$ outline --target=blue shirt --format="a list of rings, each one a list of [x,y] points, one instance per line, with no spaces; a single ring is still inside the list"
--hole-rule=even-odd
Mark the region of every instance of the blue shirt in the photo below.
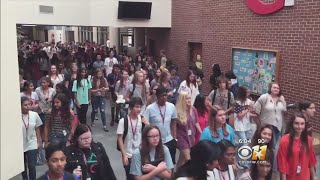
[[[217,131],[217,132],[219,135],[219,137],[213,137],[211,132],[209,128],[210,127],[206,127],[203,131],[200,137],[200,140],[209,140],[214,142],[217,143],[223,139],[229,140],[231,143],[235,145],[235,141],[234,140],[235,134],[233,129],[230,125],[226,124],[226,128],[229,133],[226,137],[225,135],[224,137],[222,128],[219,128]]]
[[[140,149],[139,148],[135,150],[132,156],[130,170],[130,174],[136,176],[141,176],[143,175],[142,168],[141,157],[140,153]],[[166,146],[163,146],[164,150],[164,161],[166,164],[168,170],[170,170],[174,168],[174,167],[171,156],[169,150]],[[149,152],[150,160],[151,161],[155,161],[155,149],[154,149]],[[160,180],[160,178],[159,177],[155,177],[151,179],[154,180]]]
[[[171,121],[177,119],[177,115],[175,106],[172,103],[166,102],[166,105],[161,107],[158,106],[157,102],[154,102],[147,107],[143,115],[149,122],[152,125],[156,126],[160,129],[161,135],[162,143],[166,143],[172,140],[173,138],[171,134]],[[162,116],[164,116],[164,122],[162,117]]]

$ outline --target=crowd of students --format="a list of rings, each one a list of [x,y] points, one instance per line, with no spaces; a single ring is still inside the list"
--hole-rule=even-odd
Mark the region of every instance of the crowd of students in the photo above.
[[[19,55],[20,68],[25,71],[21,74],[21,103],[24,145],[25,170],[22,174],[23,179],[36,179],[36,169],[38,148],[46,147],[46,160],[50,170],[39,179],[84,179],[101,180],[117,179],[110,164],[109,158],[102,144],[94,141],[90,126],[94,128],[97,115],[100,111],[104,131],[108,132],[107,120],[111,126],[117,125],[117,147],[121,157],[127,180],[161,179],[196,180],[270,180],[280,176],[282,180],[295,180],[316,179],[315,174],[316,159],[312,139],[310,119],[315,115],[315,103],[305,101],[298,103],[297,111],[288,121],[285,117],[287,105],[279,84],[273,81],[270,85],[268,93],[262,95],[255,101],[251,100],[249,88],[238,84],[233,72],[221,73],[217,65],[213,65],[213,74],[210,78],[213,90],[208,96],[202,94],[200,83],[204,75],[196,65],[190,67],[185,78],[178,77],[177,68],[167,60],[163,50],[158,61],[154,61],[152,57],[140,50],[134,60],[125,53],[118,54],[115,49],[110,49],[91,43],[85,43],[76,51],[72,45],[67,46],[53,43],[50,45],[34,43],[19,45]],[[245,146],[249,147],[253,159],[244,158],[238,151]],[[111,118],[106,117],[106,101],[110,101]],[[86,120],[89,106],[92,106],[90,121]],[[179,157],[176,163],[176,152],[178,148]],[[267,145],[265,150],[258,148]],[[259,157],[253,157],[257,152]]]

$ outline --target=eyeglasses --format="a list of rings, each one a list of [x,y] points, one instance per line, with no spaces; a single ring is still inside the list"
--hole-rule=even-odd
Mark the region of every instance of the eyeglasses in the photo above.
[[[159,139],[160,136],[158,135],[154,136],[147,136],[147,138],[154,139]]]
[[[85,138],[80,138],[80,141],[83,141],[92,140],[92,137],[89,137]]]

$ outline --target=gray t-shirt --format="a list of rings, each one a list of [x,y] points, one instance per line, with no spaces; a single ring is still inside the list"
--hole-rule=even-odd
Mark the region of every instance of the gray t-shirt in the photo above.
[[[231,93],[230,98],[230,105],[228,108],[228,91],[226,91],[226,92],[222,94],[218,88],[217,90],[216,95],[214,100],[213,101],[214,91],[216,90],[214,90],[210,93],[208,97],[212,102],[214,105],[218,105],[222,107],[225,111],[233,105],[235,101],[234,98],[233,94],[234,93],[230,92]]]
[[[104,66],[104,62],[102,61],[95,61],[93,64],[93,68],[96,70],[100,68],[103,68]]]
[[[124,87],[120,88],[120,80],[118,81],[117,82],[115,86],[115,93],[116,91],[119,95],[123,95],[125,97],[129,89],[130,83],[129,79],[127,82],[126,82]]]
[[[141,158],[140,150],[139,148],[135,150],[132,157],[130,169],[130,174],[136,176],[142,176],[143,174],[142,169],[143,163],[142,165]],[[164,162],[166,163],[167,167],[168,170],[172,170],[174,167],[171,156],[169,150],[166,146],[163,146],[164,150]],[[151,150],[149,154],[150,159],[151,161],[155,161],[155,150]],[[158,177],[155,177],[151,179],[154,180],[162,180]]]
[[[135,84],[135,88],[133,90],[134,85],[132,84],[130,84],[129,89],[130,93],[132,93],[132,97],[137,97],[141,98],[144,104],[144,107],[147,103],[147,98],[146,100],[149,90],[150,86],[146,83],[145,95],[143,97],[142,92],[142,90],[143,86]]]

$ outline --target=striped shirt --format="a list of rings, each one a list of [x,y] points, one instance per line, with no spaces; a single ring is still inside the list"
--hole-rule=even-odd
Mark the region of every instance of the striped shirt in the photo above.
[[[65,132],[65,133],[69,134],[71,130],[70,123],[71,122],[73,121],[73,117],[72,114],[69,121],[64,121],[61,117],[61,116],[57,114],[58,115],[47,114],[45,120],[46,123],[49,123],[49,129],[50,135],[53,135],[64,134],[64,130]]]

